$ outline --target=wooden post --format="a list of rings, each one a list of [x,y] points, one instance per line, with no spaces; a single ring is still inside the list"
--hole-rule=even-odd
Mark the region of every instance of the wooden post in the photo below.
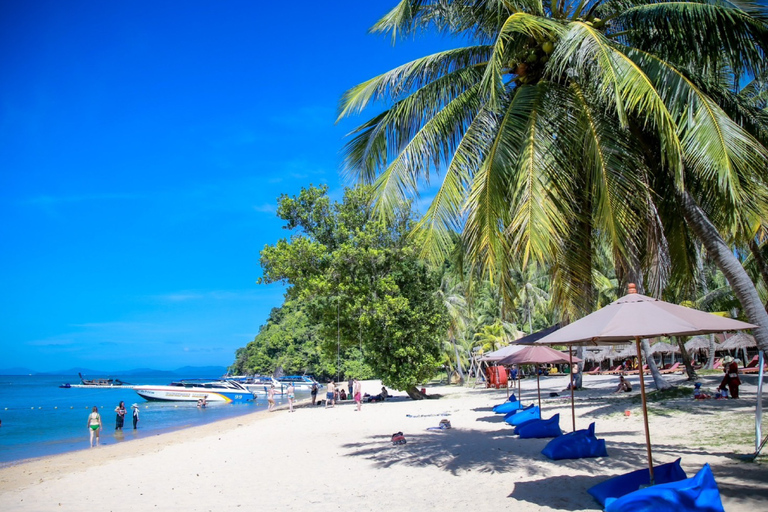
[[[540,387],[538,365],[536,368],[537,383],[538,397],[539,412],[540,410],[540,416],[539,416],[541,419],[541,396]]]
[[[570,368],[569,366],[570,384],[571,403],[572,411],[572,423],[573,431],[576,432],[575,417],[574,389],[573,366],[573,358],[572,345],[569,345],[569,358]]]
[[[647,455],[648,461],[650,486],[654,486],[655,482],[653,468],[652,454],[651,450],[647,408],[645,384],[644,383],[644,374],[642,352],[640,342],[640,337],[635,337],[638,360],[642,404],[646,442]]]

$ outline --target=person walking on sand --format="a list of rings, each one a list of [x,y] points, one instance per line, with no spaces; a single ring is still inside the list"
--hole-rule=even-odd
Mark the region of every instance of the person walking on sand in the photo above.
[[[738,399],[739,397],[739,391],[740,379],[738,373],[738,362],[729,356],[724,359],[725,365],[724,371],[725,375],[718,389],[721,390],[728,388],[731,398]]]
[[[326,401],[325,408],[331,407],[335,406],[335,384],[333,380],[330,380],[327,386]]]
[[[127,411],[125,407],[124,401],[120,401],[118,405],[115,410],[116,414],[116,423],[115,430],[121,430],[123,429],[125,414],[126,416]]]
[[[87,425],[90,435],[90,446],[93,447],[94,445],[94,436],[96,440],[96,446],[99,446],[100,442],[100,432],[102,425],[100,414],[98,412],[98,407],[94,406],[88,418]]]
[[[362,401],[361,382],[354,378],[353,383],[353,395],[355,403],[356,403],[357,411],[361,411]]]
[[[273,383],[269,388],[267,392],[268,410],[270,412],[274,411],[275,403],[275,398],[274,400],[275,392],[275,388]]]
[[[137,429],[137,425],[139,421],[139,408],[138,404],[134,403],[132,407],[133,429],[136,430]]]
[[[295,389],[293,383],[289,383],[289,385],[286,391],[287,391],[287,396],[289,407],[289,412],[294,412],[293,406],[295,397]]]

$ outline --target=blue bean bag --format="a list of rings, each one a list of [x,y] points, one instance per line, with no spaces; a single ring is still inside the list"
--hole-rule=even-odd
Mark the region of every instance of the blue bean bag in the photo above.
[[[593,422],[588,429],[580,430],[558,437],[550,441],[541,453],[553,460],[587,458],[608,456],[604,439],[597,439],[594,433],[595,423]]]
[[[512,402],[508,401],[501,404],[494,406],[493,411],[498,414],[504,414],[521,409],[523,409],[522,403],[520,401],[516,401]]]
[[[522,411],[516,412],[518,413],[506,418],[505,417],[505,422],[513,426],[517,426],[528,421],[535,419],[540,419],[540,412],[538,406],[532,406],[534,407],[529,407]]]
[[[588,489],[587,492],[595,498],[601,506],[605,505],[607,499],[612,498],[616,499],[638,490],[642,486],[648,486],[650,483],[649,470],[645,468],[609,479]],[[663,484],[680,481],[688,477],[680,465],[679,457],[676,461],[654,467],[655,484]]]
[[[514,433],[519,435],[521,439],[536,438],[544,438],[557,437],[562,435],[562,432],[559,426],[559,414],[555,414],[551,419],[541,419],[529,421],[517,426]]]
[[[530,404],[527,407],[513,410],[505,414],[505,420],[510,417],[516,414],[529,409],[536,406],[534,404]]]
[[[703,468],[693,477],[679,481],[656,485],[627,494],[619,498],[607,498],[605,506],[605,512],[673,511],[678,512],[724,512],[719,491],[709,464],[705,464]]]

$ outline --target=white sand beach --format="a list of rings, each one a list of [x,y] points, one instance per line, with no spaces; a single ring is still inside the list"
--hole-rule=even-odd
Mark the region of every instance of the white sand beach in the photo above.
[[[194,511],[269,510],[306,511],[479,510],[497,508],[520,511],[599,510],[599,506],[585,490],[609,477],[646,466],[646,457],[640,404],[626,395],[609,395],[617,377],[584,376],[586,390],[577,392],[576,428],[585,428],[594,420],[598,437],[606,439],[609,458],[551,461],[539,453],[549,440],[519,439],[490,407],[505,400],[507,391],[447,386],[428,388],[427,392],[443,396],[435,400],[411,401],[402,392],[386,403],[365,404],[359,413],[350,402],[331,408],[304,406],[289,414],[284,407],[273,413],[258,413],[143,439],[24,462],[0,470],[0,511],[143,511],[147,510]],[[650,404],[650,427],[655,463],[662,464],[682,456],[682,466],[691,477],[705,462],[711,465],[727,512],[768,510],[768,467],[765,455],[748,464],[737,456],[754,451],[754,412],[756,377],[746,376],[740,400],[695,401],[688,398]],[[542,378],[543,417],[560,412],[562,429],[571,430],[570,404],[565,393],[549,399],[549,391],[560,391],[567,385],[567,377]],[[536,379],[523,381],[523,401],[535,401]],[[454,428],[443,431],[427,431],[445,416]],[[396,431],[404,432],[408,444],[393,446],[389,437]],[[364,392],[377,393],[379,382],[364,382]],[[704,377],[705,387],[716,388],[719,376]],[[83,443],[89,442],[84,428]]]

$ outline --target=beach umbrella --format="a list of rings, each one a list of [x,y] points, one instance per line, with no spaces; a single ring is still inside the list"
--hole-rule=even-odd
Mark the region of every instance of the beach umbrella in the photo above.
[[[485,354],[479,358],[480,361],[491,362],[497,362],[502,359],[509,356],[522,349],[523,347],[515,344],[511,344],[495,351]]]
[[[502,365],[514,364],[518,365],[533,364],[558,364],[573,363],[574,359],[569,359],[567,354],[550,348],[546,346],[526,346],[519,351],[497,362]],[[539,373],[540,372],[536,371],[539,408],[541,411],[541,399]],[[575,358],[578,363],[581,359]]]
[[[640,370],[639,374],[650,482],[654,483],[652,456],[648,423],[646,396],[640,344],[641,339],[665,336],[693,335],[755,328],[755,325],[669,303],[637,293],[635,285],[629,283],[629,294],[539,340],[538,344],[553,345],[570,345],[579,344],[588,346],[609,345],[620,343],[631,343],[634,339]]]
[[[710,344],[710,340],[708,336],[695,336],[685,343],[685,348],[687,352],[692,352],[696,350],[709,350]],[[720,350],[720,345],[716,341],[714,344],[716,350]]]
[[[755,338],[753,336],[743,333],[738,333],[728,338],[721,344],[717,348],[717,350],[733,350],[749,348],[757,346]]]

